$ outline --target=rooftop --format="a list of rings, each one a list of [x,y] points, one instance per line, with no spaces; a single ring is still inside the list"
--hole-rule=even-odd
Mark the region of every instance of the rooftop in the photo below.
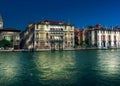
[[[119,26],[106,28],[104,26],[103,28],[101,24],[97,24],[96,26],[89,26],[88,29],[91,30],[100,30],[113,31],[120,31],[120,27]]]
[[[4,31],[15,32],[20,32],[20,30],[13,28],[2,28],[4,29],[0,29],[0,31]]]
[[[69,22],[63,22],[59,21],[47,20],[42,20],[41,22],[37,22],[37,24],[43,24],[56,25],[71,25],[71,26],[73,25]]]

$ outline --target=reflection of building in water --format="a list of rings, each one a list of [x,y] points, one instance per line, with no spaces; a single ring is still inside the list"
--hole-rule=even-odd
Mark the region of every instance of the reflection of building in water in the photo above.
[[[98,73],[104,77],[115,77],[119,75],[119,69],[120,69],[119,65],[119,61],[117,57],[114,56],[116,55],[110,55],[110,53],[107,57],[104,53],[103,55],[97,57],[101,59],[99,60],[98,65],[98,69],[104,72],[100,72]],[[104,59],[104,57],[105,57],[105,58]]]
[[[17,76],[19,76],[21,74],[20,69],[21,68],[19,62],[18,64],[19,59],[15,54],[14,56],[12,52],[12,55],[10,54],[11,55],[7,54],[6,58],[4,58],[5,55],[4,54],[0,54],[2,58],[0,60],[0,86],[14,86],[12,85],[19,81]],[[11,56],[13,57],[8,57]],[[3,57],[4,59],[2,59]]]
[[[36,57],[35,56],[35,61],[34,61],[36,64],[37,68],[40,72],[39,76],[38,74],[41,83],[44,85],[48,85],[48,86],[52,84],[53,84],[53,83],[56,85],[54,86],[60,86],[58,85],[64,86],[64,84],[69,85],[75,83],[76,79],[75,77],[76,75],[76,65],[75,65],[76,63],[74,57],[75,57],[74,52],[67,52],[67,54],[62,52],[60,53],[54,52],[56,53],[50,53],[50,52],[47,54],[43,53],[35,55]],[[55,82],[58,81],[58,83],[55,83],[54,82]]]
[[[43,21],[36,23],[32,23],[28,25],[25,31],[21,34],[21,38],[22,42],[21,43],[21,47],[25,49],[43,50],[58,50],[73,49],[74,47],[74,27],[71,23],[70,25],[70,22],[65,23],[63,22],[59,22],[46,20],[44,21],[43,19]]]

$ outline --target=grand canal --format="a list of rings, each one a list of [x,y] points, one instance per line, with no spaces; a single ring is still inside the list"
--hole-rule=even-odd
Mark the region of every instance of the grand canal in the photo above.
[[[60,51],[50,52],[0,52],[0,86],[120,86],[120,50],[84,50],[82,51],[66,51],[58,52]]]

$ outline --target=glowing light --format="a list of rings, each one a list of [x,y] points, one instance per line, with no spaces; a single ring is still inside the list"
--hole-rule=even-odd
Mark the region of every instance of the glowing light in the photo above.
[[[53,53],[49,54],[51,56],[49,57],[50,56],[45,56],[45,54],[40,55],[42,54],[40,54],[38,58],[36,58],[35,62],[37,66],[37,69],[43,73],[41,74],[39,74],[39,76],[40,82],[46,85],[48,85],[52,82],[47,83],[46,81],[53,80],[60,80],[60,82],[58,84],[62,84],[64,82],[69,83],[69,84],[74,82],[74,79],[73,81],[72,76],[74,76],[74,74],[77,74],[73,71],[69,71],[72,70],[75,68],[75,60],[71,57],[75,54],[71,53],[67,55],[71,55],[69,56],[64,55],[60,56],[62,55],[52,54]],[[57,86],[57,84],[56,85]]]
[[[9,57],[10,58],[5,58],[1,60],[3,61],[0,61],[1,62],[0,69],[0,83],[6,86],[7,85],[15,82],[17,78],[15,80],[16,75],[19,75],[18,70],[20,67],[19,63],[18,65],[18,60],[20,59],[16,58],[13,60]],[[13,55],[13,57],[14,57],[14,56]]]
[[[115,59],[115,56],[110,55],[112,56],[108,55],[110,56],[105,58],[98,57],[100,58],[101,58],[101,59],[98,64],[99,64],[99,69],[104,72],[100,72],[101,75],[108,77],[113,77],[119,74],[119,69],[118,71],[119,67],[118,69],[119,65],[119,61],[116,57]]]

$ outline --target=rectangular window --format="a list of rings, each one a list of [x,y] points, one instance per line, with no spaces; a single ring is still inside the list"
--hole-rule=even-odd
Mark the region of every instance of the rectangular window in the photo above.
[[[97,38],[99,41],[99,36]]]
[[[109,34],[108,39],[111,40],[111,36]]]
[[[114,40],[116,40],[116,36],[114,36]]]
[[[101,40],[103,40],[103,37],[101,35]]]
[[[103,40],[105,40],[105,34],[103,37]]]

